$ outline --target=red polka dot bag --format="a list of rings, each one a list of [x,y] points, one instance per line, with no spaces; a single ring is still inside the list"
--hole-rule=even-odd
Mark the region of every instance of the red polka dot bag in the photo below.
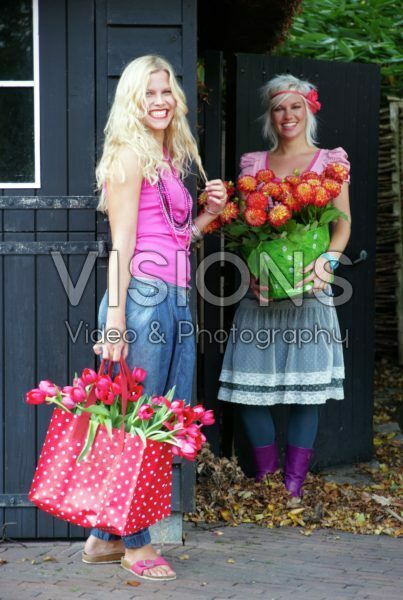
[[[171,510],[172,458],[174,453],[193,460],[205,440],[200,427],[215,422],[211,412],[200,406],[189,407],[181,400],[172,400],[174,389],[162,397],[150,397],[142,394],[142,384],[147,372],[138,368],[131,372],[125,361],[121,358],[119,374],[112,378],[112,361],[106,374],[103,360],[98,373],[86,368],[80,377],[75,378],[74,385],[60,388],[48,380],[40,382],[39,386],[26,394],[27,404],[51,403],[56,405],[47,433],[28,497],[37,507],[54,516],[85,528],[96,527],[117,535],[128,535],[153,524],[169,515]]]

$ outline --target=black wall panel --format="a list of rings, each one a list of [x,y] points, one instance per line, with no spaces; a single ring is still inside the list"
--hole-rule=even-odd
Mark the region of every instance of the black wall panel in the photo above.
[[[0,525],[7,521],[7,535],[13,538],[84,537],[85,530],[53,518],[29,505],[27,495],[51,414],[51,408],[27,406],[24,401],[25,393],[42,379],[49,378],[64,386],[71,381],[75,372],[87,366],[98,366],[91,343],[81,334],[75,343],[67,332],[66,320],[74,331],[79,324],[90,330],[96,327],[98,306],[106,288],[107,246],[101,242],[107,240],[108,224],[104,216],[96,212],[95,167],[103,141],[103,131],[113,93],[108,93],[109,86],[112,91],[125,64],[137,56],[153,51],[166,56],[182,79],[189,102],[192,127],[196,127],[196,0],[59,0],[39,0],[40,98],[41,140],[41,188],[37,190],[3,190],[0,196],[0,276],[3,282],[0,292],[0,445],[3,450],[0,462]],[[98,258],[79,304],[70,305],[48,247],[51,242],[65,242],[69,251],[62,256],[73,283],[77,281],[89,249],[98,251]],[[174,472],[174,491],[172,505],[175,510],[191,510],[193,503],[193,466],[176,461]],[[40,198],[33,209],[31,201],[34,195]],[[4,242],[15,242],[13,252]],[[29,243],[23,249],[19,242]]]

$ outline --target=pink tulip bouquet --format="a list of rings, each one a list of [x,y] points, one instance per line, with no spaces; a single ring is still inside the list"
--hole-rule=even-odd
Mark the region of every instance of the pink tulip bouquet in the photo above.
[[[204,410],[203,405],[187,406],[183,400],[174,399],[174,387],[164,396],[150,396],[143,393],[143,383],[148,373],[144,369],[134,368],[127,379],[127,408],[122,412],[122,379],[120,373],[112,377],[110,364],[109,372],[104,374],[104,360],[98,373],[89,368],[85,368],[80,377],[76,374],[72,386],[60,387],[48,380],[41,381],[38,387],[29,391],[26,395],[26,402],[31,405],[52,404],[64,411],[79,416],[85,412],[91,413],[85,443],[76,461],[82,461],[90,450],[95,439],[98,428],[103,425],[111,439],[113,429],[121,429],[124,422],[124,433],[138,435],[145,446],[148,439],[172,444],[173,454],[194,460],[206,439],[201,430],[202,426],[214,424],[213,410]]]

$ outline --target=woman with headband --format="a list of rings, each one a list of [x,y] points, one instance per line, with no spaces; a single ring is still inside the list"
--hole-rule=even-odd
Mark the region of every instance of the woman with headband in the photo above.
[[[261,480],[266,474],[275,472],[279,467],[278,450],[270,407],[277,404],[290,405],[284,471],[285,486],[292,496],[291,503],[298,503],[302,495],[302,487],[309,467],[318,426],[318,410],[328,399],[343,400],[344,366],[339,324],[329,282],[350,237],[351,222],[348,182],[344,182],[339,197],[333,200],[334,205],[348,216],[348,220],[339,219],[332,224],[329,250],[304,269],[304,279],[300,285],[311,282],[312,290],[302,295],[302,302],[296,303],[289,298],[282,300],[270,300],[268,287],[262,287],[252,278],[250,290],[241,302],[234,317],[235,331],[252,330],[255,335],[260,331],[278,332],[268,346],[242,341],[242,336],[230,337],[226,350],[220,377],[219,399],[236,404],[252,447],[256,471],[256,480]],[[275,181],[282,181],[285,177],[312,171],[320,175],[330,163],[341,163],[350,168],[346,152],[340,147],[333,149],[323,149],[316,146],[317,121],[315,116],[320,107],[315,86],[286,73],[271,79],[263,88],[263,98],[266,106],[264,133],[271,148],[267,151],[246,153],[241,158],[241,175],[254,175],[260,170],[270,168],[276,176]],[[295,342],[295,333],[289,337],[289,332],[312,332],[310,341]],[[323,332],[317,336],[313,335],[316,330]]]

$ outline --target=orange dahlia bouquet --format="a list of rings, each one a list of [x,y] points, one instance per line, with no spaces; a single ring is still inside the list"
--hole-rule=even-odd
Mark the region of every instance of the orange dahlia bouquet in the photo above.
[[[280,181],[270,169],[259,170],[255,175],[244,175],[238,178],[236,189],[232,182],[225,182],[228,194],[228,201],[223,212],[205,229],[205,233],[215,233],[224,234],[227,248],[238,251],[245,260],[252,275],[269,286],[271,298],[286,298],[311,289],[312,283],[307,284],[301,288],[295,288],[296,284],[303,279],[303,268],[327,250],[330,242],[329,223],[340,218],[347,219],[347,216],[333,205],[332,200],[340,194],[342,185],[348,176],[348,169],[340,163],[330,163],[321,175],[313,171],[307,171],[300,175],[296,173]],[[202,207],[206,199],[205,194],[201,194],[198,204]]]

